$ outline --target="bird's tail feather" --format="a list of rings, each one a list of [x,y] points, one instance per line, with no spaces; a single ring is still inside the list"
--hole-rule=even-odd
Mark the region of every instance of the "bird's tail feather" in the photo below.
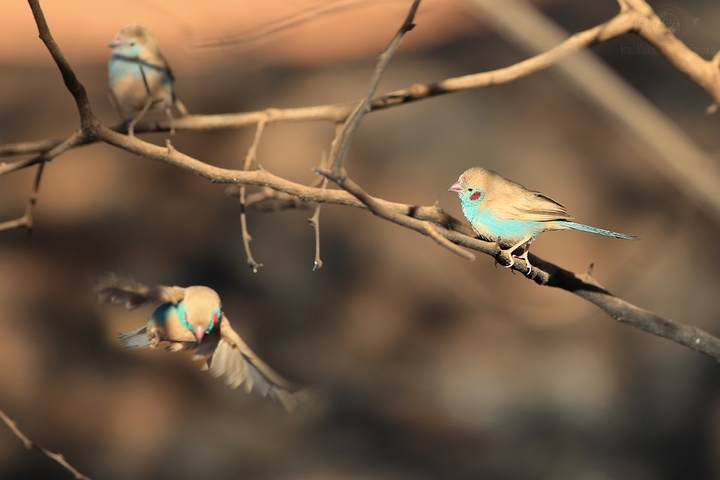
[[[150,342],[147,335],[147,325],[143,325],[143,326],[133,331],[125,333],[119,333],[118,335],[120,342],[123,347],[130,348],[145,348],[150,346]]]
[[[639,240],[639,237],[624,234],[600,228],[573,222],[567,221],[563,223],[569,228],[575,230],[583,231],[610,237],[629,240]]]

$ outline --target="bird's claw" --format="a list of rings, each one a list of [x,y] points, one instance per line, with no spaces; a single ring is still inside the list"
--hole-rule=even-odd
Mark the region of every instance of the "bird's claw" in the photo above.
[[[159,335],[158,334],[156,329],[152,329],[150,333],[151,338],[150,341],[150,348],[157,349],[161,340],[161,339]]]
[[[528,267],[528,272],[527,270],[526,276],[529,278],[531,274],[532,270],[532,266],[528,259],[529,249],[530,248],[526,248],[523,253],[519,256],[516,258],[524,260]]]
[[[505,268],[510,268],[514,266],[515,261],[511,253],[502,248],[500,252],[495,258],[496,265],[499,264]],[[504,261],[500,261],[501,258]],[[507,261],[507,264],[504,262]]]
[[[185,346],[183,342],[170,342],[170,345],[166,347],[166,351],[173,353],[181,351],[185,349]]]
[[[512,268],[515,264],[515,259],[520,259],[524,261],[528,266],[528,270],[525,275],[529,278],[531,275],[532,270],[532,266],[528,259],[529,249],[530,248],[526,248],[522,254],[516,257],[512,255],[512,251],[516,248],[511,249],[501,249],[500,253],[495,257],[495,267],[499,264],[506,268]],[[500,261],[501,258],[504,261]]]

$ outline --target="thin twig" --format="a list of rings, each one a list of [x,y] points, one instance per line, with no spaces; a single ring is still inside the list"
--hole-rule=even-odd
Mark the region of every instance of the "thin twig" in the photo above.
[[[428,222],[415,219],[405,215],[399,214],[387,208],[367,193],[346,175],[338,177],[329,171],[318,169],[314,169],[317,173],[331,180],[360,200],[375,215],[419,232],[432,238],[440,245],[444,247],[463,258],[469,261],[473,261],[476,257],[472,254],[454,244],[450,241]],[[450,233],[446,231],[445,234]]]
[[[249,43],[295,26],[320,19],[324,16],[334,13],[338,13],[358,8],[363,8],[375,3],[388,3],[388,0],[376,0],[372,1],[366,0],[341,0],[326,4],[321,4],[309,7],[298,12],[282,18],[276,19],[263,25],[247,34],[216,40],[200,41],[193,46],[196,48],[203,48],[224,47]],[[397,2],[401,0],[393,0]]]
[[[0,223],[0,231],[22,228],[26,228],[29,234],[32,232],[34,217],[34,208],[38,199],[40,184],[46,163],[71,148],[84,138],[83,131],[78,131],[59,145],[49,151],[31,159],[33,164],[37,163],[38,167],[36,171],[30,196],[29,196],[24,215],[17,219]],[[0,165],[1,170],[3,165]]]
[[[34,178],[32,190],[26,205],[26,209],[23,215],[17,219],[0,223],[0,232],[13,229],[26,228],[29,235],[32,231],[33,223],[34,219],[33,215],[38,196],[40,181],[44,170],[45,162],[41,162],[38,166],[35,177]]]
[[[30,450],[34,449],[41,452],[58,463],[74,475],[77,480],[90,480],[89,478],[81,473],[66,461],[62,454],[54,453],[50,451],[38,444],[32,441],[18,428],[16,423],[11,419],[0,409],[0,418],[23,443],[26,449]]]
[[[251,251],[250,244],[252,238],[248,231],[246,213],[246,185],[241,185],[239,194],[240,210],[241,230],[244,248],[248,264],[254,273],[257,273],[258,269],[264,265],[256,261],[253,256]],[[256,160],[258,146],[266,124],[265,118],[262,116],[258,122],[255,134],[251,145],[244,160],[243,171],[248,171],[253,162]]]
[[[61,141],[50,149],[34,157],[21,161],[9,164],[3,163],[0,164],[0,175],[25,168],[36,164],[50,161],[57,157],[66,151],[71,149],[80,144],[84,143],[87,137],[83,130],[78,130],[67,138]]]
[[[323,265],[320,254],[320,218],[321,204],[318,203],[315,208],[313,216],[308,219],[309,224],[313,227],[314,231],[315,239],[315,256],[313,266],[313,271],[321,269]],[[326,178],[322,185],[322,188],[325,188],[327,184]]]
[[[329,157],[329,163],[334,176],[342,176],[344,160],[351,140],[361,121],[363,116],[370,111],[371,102],[381,78],[388,64],[404,35],[415,27],[413,21],[421,0],[414,0],[407,16],[400,28],[393,38],[384,52],[380,55],[374,72],[372,77],[370,86],[365,96],[353,111],[344,123],[336,149],[331,149]]]
[[[314,214],[308,220],[309,224],[313,227],[315,236],[315,256],[313,266],[313,271],[321,269],[323,265],[320,254],[320,217],[321,205],[319,202],[315,207]],[[322,153],[319,169],[327,169],[328,157],[325,152]],[[328,179],[324,177],[318,177],[320,179],[319,188],[322,190],[326,190],[328,183]],[[334,144],[339,138],[336,131],[336,135],[333,141]],[[340,130],[340,126],[338,125],[336,130]]]

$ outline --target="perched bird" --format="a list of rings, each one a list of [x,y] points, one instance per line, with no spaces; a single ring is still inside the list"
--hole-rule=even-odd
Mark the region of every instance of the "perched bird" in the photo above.
[[[172,352],[190,350],[195,352],[193,360],[206,359],[204,367],[215,377],[226,376],[226,383],[234,389],[244,383],[246,392],[250,392],[254,387],[264,396],[269,396],[282,403],[289,412],[299,405],[306,405],[312,402],[312,394],[283,378],[260,359],[232,328],[222,309],[220,298],[214,290],[204,286],[181,287],[160,285],[151,287],[139,284],[132,280],[114,275],[107,275],[99,279],[95,291],[100,301],[123,304],[128,310],[149,302],[164,302],[154,310],[146,325],[131,332],[118,334],[121,344],[128,348],[157,348],[162,340],[170,343],[166,350]]]
[[[156,39],[147,27],[136,23],[123,27],[108,46],[113,49],[111,58],[108,64],[108,74],[111,97],[120,115],[128,124],[128,133],[133,137],[135,124],[150,110],[164,110],[171,125],[171,134],[174,133],[174,120],[171,109],[174,104],[183,116],[187,114],[185,107],[176,97],[174,91],[174,77],[158,46]]]
[[[638,240],[636,237],[574,222],[562,204],[538,192],[531,191],[491,170],[480,167],[473,167],[464,172],[448,190],[457,193],[460,199],[463,214],[467,218],[476,234],[487,241],[496,242],[508,256],[510,260],[508,268],[514,265],[513,251],[523,248],[523,253],[516,257],[523,259],[529,266],[528,276],[532,268],[527,257],[530,245],[537,235],[546,231],[567,230],[578,230],[621,239]]]

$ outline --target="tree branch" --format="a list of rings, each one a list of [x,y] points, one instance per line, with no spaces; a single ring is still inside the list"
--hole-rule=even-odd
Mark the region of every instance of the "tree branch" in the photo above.
[[[51,34],[38,0],[28,0],[36,24],[38,28],[39,36],[52,56],[62,75],[66,87],[72,95],[75,100],[80,116],[81,126],[83,130],[98,122],[93,114],[90,105],[84,86],[79,82],[74,72],[57,44]]]
[[[581,52],[556,67],[585,97],[611,118],[610,124],[623,134],[630,132],[645,143],[654,154],[644,156],[668,182],[674,185],[688,197],[709,210],[720,223],[720,165],[659,109],[639,94],[626,82],[590,52]],[[720,82],[712,60],[706,61],[687,47],[671,33],[644,0],[620,1],[621,9],[620,16],[628,15],[633,29],[665,55],[669,61],[700,84],[718,103],[720,99]],[[564,41],[568,34],[530,4],[514,0],[506,0],[501,3],[494,0],[473,0],[484,12],[489,13],[515,42],[532,51],[543,51]]]
[[[32,190],[27,203],[25,212],[23,216],[17,219],[0,223],[0,231],[22,228],[26,228],[31,234],[33,223],[33,218],[34,208],[37,202],[39,191],[40,183],[44,170],[45,164],[54,158],[71,148],[84,138],[82,131],[78,131],[59,145],[49,151],[39,155],[26,161],[26,163],[35,164],[39,164],[33,183]],[[0,164],[0,173],[6,165],[7,164]],[[16,164],[12,164],[8,167],[11,167]]]
[[[352,112],[345,122],[339,136],[339,141],[335,142],[329,156],[329,163],[334,176],[338,176],[342,174],[344,167],[344,159],[348,149],[351,140],[361,121],[363,116],[370,111],[372,98],[374,95],[381,78],[388,64],[404,35],[415,27],[413,21],[417,10],[419,6],[420,0],[414,0],[412,5],[405,20],[385,50],[379,57],[367,94]]]
[[[28,450],[36,450],[42,453],[58,463],[73,474],[77,480],[90,480],[89,478],[82,474],[66,461],[62,454],[53,453],[40,445],[32,441],[25,435],[20,430],[15,422],[11,419],[0,409],[0,418],[23,443]]]
[[[248,231],[246,213],[246,185],[241,185],[239,192],[241,230],[244,248],[248,264],[255,274],[263,264],[256,261],[253,256],[250,247],[250,242],[252,239]],[[265,119],[261,118],[258,122],[255,135],[244,161],[243,170],[248,171],[250,167],[256,160],[258,146],[266,124]]]
[[[270,200],[281,203],[281,208],[298,203],[288,201],[295,197],[299,202],[330,203],[367,209],[377,216],[431,237],[439,244],[466,259],[471,259],[475,256],[459,247],[469,248],[497,258],[500,253],[499,246],[475,238],[469,227],[441,210],[438,206],[417,206],[395,203],[372,197],[347,177],[322,169],[315,170],[345,190],[331,190],[298,184],[276,176],[264,170],[228,170],[205,163],[168,147],[164,148],[121,134],[99,123],[92,115],[85,93],[51,36],[36,0],[29,0],[41,35],[62,73],[66,85],[76,100],[80,112],[82,129],[73,136],[77,142],[63,143],[72,146],[96,139],[143,157],[190,171],[217,183],[267,187],[251,197],[255,205]],[[595,304],[617,320],[688,347],[720,361],[720,340],[697,328],[677,323],[637,307],[612,295],[589,276],[582,277],[531,255],[532,273],[521,259],[512,268],[525,274],[538,284],[565,289]],[[405,92],[395,92],[371,103],[371,109],[380,109],[451,91],[507,82],[551,65],[569,53],[633,29],[638,15],[650,16],[643,0],[627,0],[618,15],[607,23],[573,36],[544,53],[505,69],[448,80],[429,86],[411,87]],[[343,121],[351,114],[352,104],[345,104],[284,110],[269,109],[262,112],[219,116],[190,116],[177,122],[178,130],[183,129],[183,121],[195,128],[235,127],[258,123],[265,117],[265,122],[322,120]],[[0,165],[0,174],[43,161],[40,155],[24,166]],[[702,58],[685,55],[688,63],[705,62]],[[687,67],[688,76],[699,75],[698,71]],[[152,128],[170,128],[161,122]],[[671,62],[680,61],[673,56],[668,56]],[[12,151],[23,149],[15,144]],[[268,187],[282,194],[266,191]]]
[[[633,14],[622,12],[610,21],[580,33],[575,34],[553,49],[513,65],[495,70],[452,78],[429,84],[414,84],[406,88],[389,93],[377,98],[371,102],[370,111],[382,110],[443,94],[508,83],[549,67],[571,53],[631,31],[633,27]],[[285,109],[269,109],[251,112],[228,114],[204,115],[189,115],[175,121],[176,131],[191,130],[205,130],[245,128],[257,125],[261,117],[265,117],[267,123],[325,121],[336,123],[346,121],[359,102],[344,103]],[[31,142],[17,143],[0,146],[0,156],[37,153],[60,142],[59,140],[43,140]],[[168,132],[171,125],[165,120],[150,122],[143,122],[136,125],[135,133]],[[122,127],[112,127],[116,132],[123,132]]]

